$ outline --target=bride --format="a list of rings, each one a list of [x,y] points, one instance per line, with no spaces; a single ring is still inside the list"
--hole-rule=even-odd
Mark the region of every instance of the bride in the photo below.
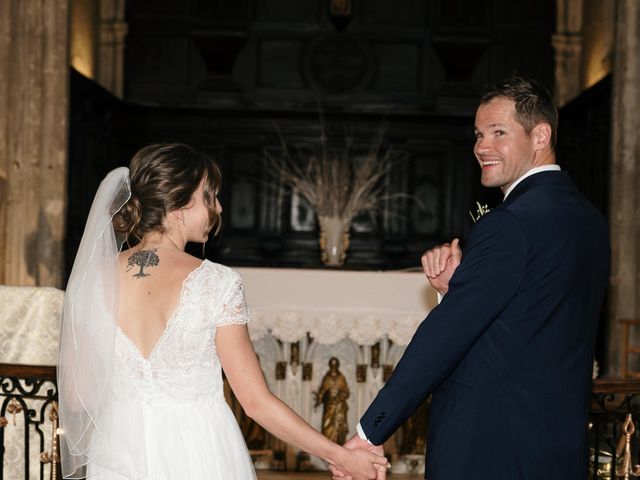
[[[107,174],[96,194],[67,287],[61,337],[58,379],[60,402],[60,446],[64,478],[95,478],[99,480],[147,479],[160,480],[193,479],[255,479],[251,460],[235,419],[223,397],[222,369],[245,412],[268,431],[357,479],[374,478],[388,464],[385,458],[364,450],[348,450],[326,439],[269,391],[247,332],[248,315],[240,276],[230,268],[185,254],[186,242],[206,242],[209,232],[219,233],[222,208],[216,196],[220,186],[220,173],[214,161],[182,143],[146,146],[133,157],[129,169],[122,167]],[[120,251],[123,241],[131,248]]]

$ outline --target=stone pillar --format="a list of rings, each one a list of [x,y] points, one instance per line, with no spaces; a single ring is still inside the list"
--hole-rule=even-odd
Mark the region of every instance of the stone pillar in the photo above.
[[[624,318],[640,318],[640,114],[640,58],[638,54],[640,47],[640,3],[636,0],[616,0],[616,28],[612,99],[612,151],[610,197],[610,224],[612,248],[612,272],[609,298],[610,312],[608,374],[615,375],[620,373],[621,334],[618,320]]]
[[[582,36],[583,8],[582,0],[558,0],[556,6],[556,32],[552,37],[552,43],[555,53],[555,100],[558,105],[563,105],[580,93],[582,89],[582,48],[583,40]]]
[[[68,16],[69,0],[1,0],[0,5],[0,284],[61,286],[63,269],[63,243],[65,223],[69,64],[68,55]]]
[[[128,24],[124,21],[125,11],[125,0],[102,0],[100,16],[100,34],[99,57],[96,80],[115,95],[122,99],[124,82],[124,57],[125,37],[128,31]]]

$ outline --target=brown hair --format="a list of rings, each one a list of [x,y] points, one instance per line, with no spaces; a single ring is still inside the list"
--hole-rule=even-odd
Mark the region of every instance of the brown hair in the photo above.
[[[548,123],[551,128],[550,146],[554,151],[557,136],[558,112],[555,106],[550,91],[540,83],[533,79],[514,74],[487,90],[480,99],[480,105],[485,104],[496,98],[507,98],[515,103],[515,117],[528,135],[535,126],[541,123]]]
[[[218,166],[213,159],[187,145],[176,143],[174,144],[155,144],[144,147],[135,154],[130,163],[131,198],[114,216],[112,221],[116,231],[125,235],[128,241],[140,241],[145,234],[154,231],[162,232],[164,218],[168,213],[187,206],[190,202],[201,181],[204,180],[203,200],[209,214],[209,223],[207,227],[217,234],[221,228],[221,218],[216,209],[216,195],[221,185],[221,174]]]

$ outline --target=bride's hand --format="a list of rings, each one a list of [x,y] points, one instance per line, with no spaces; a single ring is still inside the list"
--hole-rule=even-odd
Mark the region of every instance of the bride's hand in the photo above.
[[[386,469],[389,463],[385,457],[360,448],[354,449],[341,448],[340,454],[330,466],[333,474],[333,478],[338,478],[358,480],[383,480],[386,476]]]

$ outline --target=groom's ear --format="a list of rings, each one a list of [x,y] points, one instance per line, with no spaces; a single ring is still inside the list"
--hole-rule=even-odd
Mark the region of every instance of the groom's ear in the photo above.
[[[533,128],[530,135],[533,141],[534,149],[537,150],[541,150],[545,148],[550,144],[551,138],[551,128],[549,124],[545,123],[540,123]]]

